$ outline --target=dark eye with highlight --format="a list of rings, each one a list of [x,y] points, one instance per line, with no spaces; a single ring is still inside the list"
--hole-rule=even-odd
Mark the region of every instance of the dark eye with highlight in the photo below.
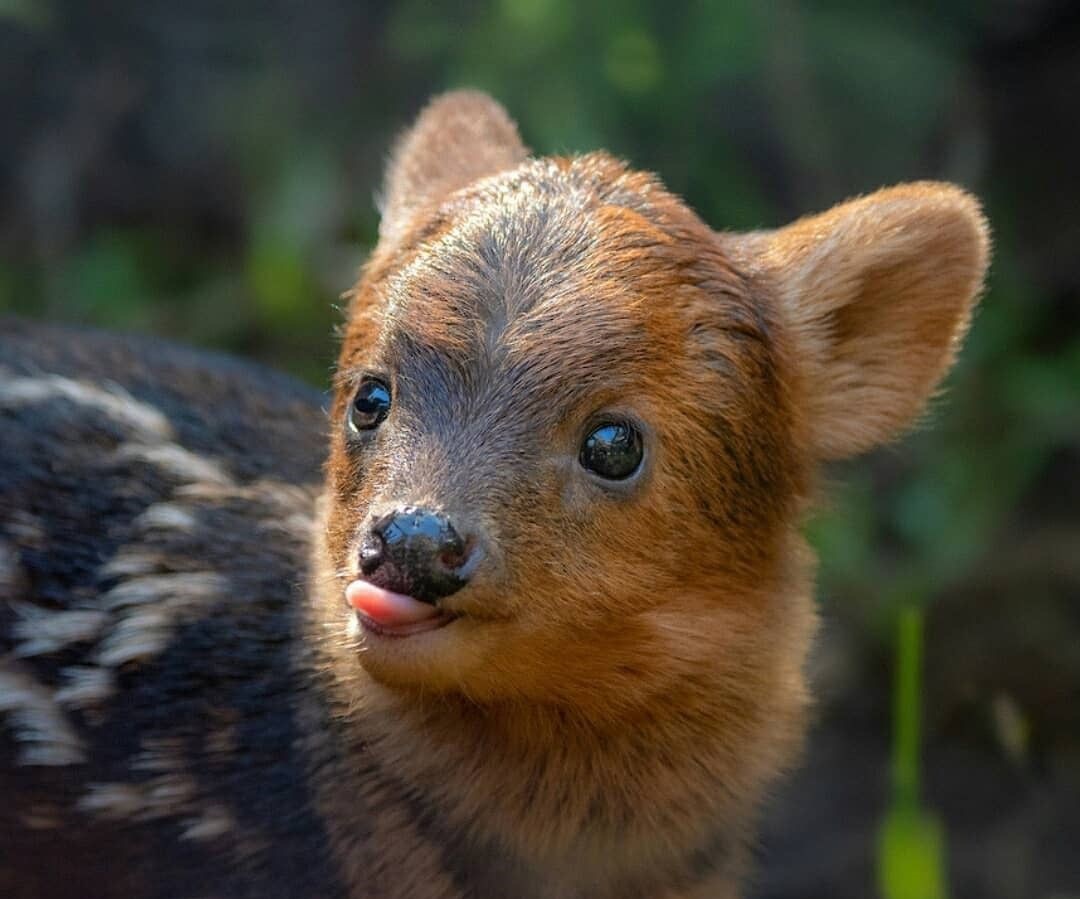
[[[623,480],[634,474],[640,466],[643,458],[643,442],[639,430],[628,421],[609,421],[596,426],[585,438],[580,448],[579,461],[584,468],[607,480]]]
[[[381,380],[369,377],[362,381],[349,408],[348,421],[350,428],[355,431],[365,431],[374,429],[386,418],[391,406],[391,395],[389,387]]]

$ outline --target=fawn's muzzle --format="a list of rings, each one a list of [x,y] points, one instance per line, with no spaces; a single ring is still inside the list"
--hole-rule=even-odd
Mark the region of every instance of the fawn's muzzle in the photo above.
[[[433,604],[439,599],[455,592],[466,584],[469,576],[464,571],[470,549],[445,515],[422,507],[405,506],[392,511],[374,521],[360,548],[360,571],[366,579],[377,586]]]

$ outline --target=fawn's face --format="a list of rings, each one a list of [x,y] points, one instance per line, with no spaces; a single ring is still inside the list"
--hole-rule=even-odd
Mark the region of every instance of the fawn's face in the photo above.
[[[566,162],[532,162],[462,193],[364,280],[344,343],[334,410],[332,558],[344,584],[360,578],[423,604],[386,610],[368,595],[358,601],[364,664],[385,678],[461,689],[477,695],[587,693],[617,670],[635,674],[639,689],[651,680],[649,654],[668,660],[713,651],[721,619],[754,604],[746,598],[771,579],[777,550],[801,476],[774,329],[701,223],[650,179],[633,175],[605,156]],[[694,630],[711,635],[694,644]]]
[[[658,184],[603,155],[529,162],[511,123],[492,101],[465,93],[435,102],[403,143],[391,166],[381,242],[354,295],[342,348],[332,411],[325,554],[363,665],[384,683],[427,690],[454,690],[481,701],[513,697],[572,702],[605,712],[626,707],[708,672],[734,693],[778,689],[780,667],[796,692],[810,605],[794,529],[813,467],[821,459],[849,455],[887,439],[910,422],[949,365],[986,267],[986,229],[971,198],[946,185],[915,185],[881,192],[779,230],[739,236],[714,233]]]

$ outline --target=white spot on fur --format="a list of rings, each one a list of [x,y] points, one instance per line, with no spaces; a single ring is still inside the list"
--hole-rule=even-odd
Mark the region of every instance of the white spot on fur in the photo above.
[[[210,484],[194,484],[178,488],[176,495],[183,498],[207,501],[219,501],[237,499],[259,502],[277,507],[287,514],[298,514],[309,520],[316,496],[314,489],[269,479],[261,479],[245,485],[218,486]]]
[[[206,736],[205,743],[207,751],[216,755],[227,756],[235,752],[237,747],[238,738],[237,727],[233,724],[228,724],[212,731]]]
[[[60,828],[63,824],[63,819],[60,810],[54,806],[38,803],[34,803],[27,812],[21,813],[20,818],[22,826],[30,830],[48,830]]]
[[[145,738],[142,742],[142,750],[132,759],[131,766],[133,770],[152,772],[177,772],[183,770],[184,766],[183,757],[183,742],[180,738],[166,737]]]
[[[131,783],[93,783],[77,805],[80,810],[97,817],[109,820],[145,821],[169,818],[176,819],[182,840],[204,841],[215,840],[241,828],[225,805],[203,793],[188,767],[182,740],[171,737],[145,739],[141,750],[131,761],[131,770],[142,773],[146,779]]]
[[[46,540],[46,532],[42,520],[21,509],[11,510],[8,520],[3,524],[7,534],[22,546],[39,549],[44,547]]]
[[[150,506],[134,520],[134,525],[144,531],[155,530],[174,530],[187,533],[196,529],[197,521],[190,509],[176,503],[162,502]]]
[[[134,820],[143,821],[187,814],[197,810],[197,786],[189,776],[171,772],[141,783],[125,783],[115,782],[90,784],[86,793],[76,804],[81,811],[106,820]]]
[[[103,415],[153,441],[168,440],[173,437],[173,429],[167,418],[156,408],[138,400],[117,385],[110,385],[106,388],[56,375],[46,375],[38,377],[20,377],[5,379],[0,385],[0,405],[15,406],[39,403],[60,398]]]
[[[93,783],[88,786],[87,794],[78,801],[77,806],[80,810],[108,820],[117,820],[134,817],[145,809],[146,801],[141,785],[116,783]]]
[[[157,608],[135,612],[122,619],[102,644],[95,657],[99,665],[118,666],[135,661],[144,661],[154,657],[166,646],[173,629],[173,618],[163,609]]]
[[[174,772],[154,779],[149,782],[146,797],[152,816],[156,817],[172,814],[177,814],[186,809],[197,793],[196,783],[188,777]]]
[[[134,578],[162,572],[166,569],[164,560],[159,554],[145,551],[136,548],[124,547],[111,560],[98,569],[98,574],[102,579],[123,578]]]
[[[72,666],[62,670],[66,684],[55,692],[56,701],[70,708],[90,708],[102,705],[112,696],[114,689],[114,681],[111,671],[93,666]]]
[[[199,817],[188,821],[180,836],[182,840],[204,841],[217,839],[232,830],[235,823],[226,808],[216,804],[209,804]]]
[[[27,675],[8,664],[0,668],[0,713],[6,713],[16,739],[22,746],[17,762],[23,765],[55,766],[79,763],[85,760],[82,742],[74,731],[57,704],[51,691]]]
[[[268,479],[263,479],[244,485],[221,485],[209,483],[190,484],[176,489],[176,496],[190,502],[206,502],[219,503],[231,500],[239,500],[274,507],[280,511],[280,515],[271,517],[261,517],[259,526],[285,535],[299,542],[307,543],[314,529],[314,518],[313,511],[317,495],[311,488]]]
[[[214,572],[171,572],[134,578],[118,585],[101,596],[103,607],[116,610],[132,606],[156,604],[170,602],[185,602],[192,603],[224,596],[228,583],[226,577]]]
[[[137,443],[128,443],[118,448],[115,453],[116,458],[127,461],[134,460],[143,461],[186,483],[204,483],[225,486],[231,485],[234,481],[215,459],[194,453],[175,443],[148,445]]]
[[[294,514],[278,519],[273,519],[265,523],[266,528],[297,540],[306,542],[311,537],[314,520],[309,516],[301,514]]]
[[[106,625],[108,618],[107,612],[97,610],[53,610],[24,603],[14,603],[13,607],[18,617],[12,628],[13,635],[18,642],[14,650],[15,657],[31,657],[55,652],[73,644],[95,640]]]
[[[133,661],[142,661],[153,657],[166,647],[173,632],[177,626],[196,617],[211,603],[228,595],[228,580],[219,574],[208,572],[162,574],[136,578],[119,585],[101,597],[106,608],[120,611],[123,616],[101,643],[96,654],[97,664],[108,666],[117,666]]]

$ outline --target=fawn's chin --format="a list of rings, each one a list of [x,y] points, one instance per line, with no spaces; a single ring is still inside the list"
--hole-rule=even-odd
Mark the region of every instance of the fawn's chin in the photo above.
[[[487,649],[491,644],[491,630],[499,628],[496,622],[472,620],[469,616],[446,613],[418,622],[391,628],[367,618],[361,613],[354,613],[356,622],[349,627],[354,631],[361,665],[376,680],[392,686],[418,686],[428,690],[453,691],[466,689],[470,674],[482,665]]]

